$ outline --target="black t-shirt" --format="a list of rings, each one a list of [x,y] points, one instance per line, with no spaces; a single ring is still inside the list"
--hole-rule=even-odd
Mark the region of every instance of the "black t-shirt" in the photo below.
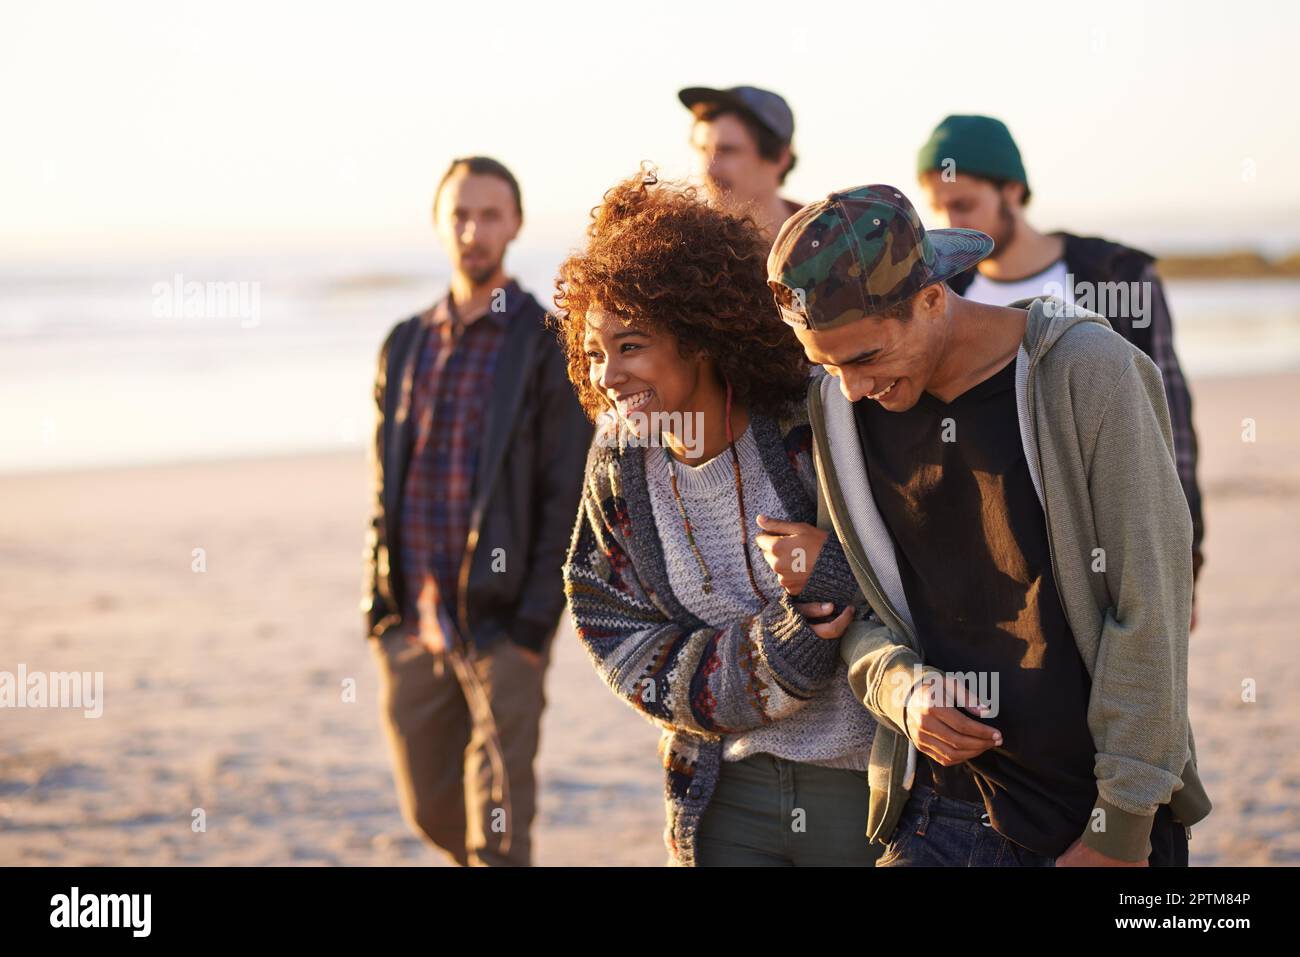
[[[903,587],[926,663],[948,673],[976,673],[976,690],[998,710],[983,721],[1002,731],[1003,745],[948,769],[918,751],[917,781],[947,796],[986,805],[992,827],[1001,835],[1039,854],[1060,855],[1083,832],[1096,798],[1095,748],[1086,720],[1091,683],[1056,592],[1043,512],[1033,487],[1019,433],[1013,362],[947,404],[925,392],[911,410],[894,414],[868,398],[854,404],[874,501],[893,537]]]

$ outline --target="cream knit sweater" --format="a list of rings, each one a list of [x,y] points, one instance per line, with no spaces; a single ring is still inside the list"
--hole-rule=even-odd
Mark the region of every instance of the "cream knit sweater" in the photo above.
[[[740,539],[740,515],[731,455],[728,449],[698,467],[672,463],[696,540],[713,580],[712,594],[703,593],[703,574],[690,545],[672,490],[666,449],[659,447],[645,447],[647,485],[673,591],[688,610],[707,623],[721,625],[757,614],[761,606],[748,580]],[[763,727],[723,737],[723,759],[731,762],[759,753],[827,767],[866,770],[876,722],[855,698],[847,679],[847,666],[841,661],[832,681],[800,709]],[[753,540],[761,531],[754,520],[758,513],[781,519],[788,518],[766,470],[750,427],[735,442],[744,488],[751,556],[758,585],[770,602],[779,599],[782,588]]]

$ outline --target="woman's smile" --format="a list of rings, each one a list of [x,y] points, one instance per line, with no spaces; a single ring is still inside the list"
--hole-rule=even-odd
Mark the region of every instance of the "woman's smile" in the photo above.
[[[621,415],[626,416],[634,412],[644,409],[654,397],[655,393],[653,389],[646,389],[635,392],[618,395],[613,399],[615,406]]]

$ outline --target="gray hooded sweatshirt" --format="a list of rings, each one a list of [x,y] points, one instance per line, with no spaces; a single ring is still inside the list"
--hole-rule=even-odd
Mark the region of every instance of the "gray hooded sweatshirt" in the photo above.
[[[1177,474],[1167,405],[1158,367],[1097,315],[1050,298],[1013,302],[1029,314],[1015,365],[1019,428],[1033,484],[1045,513],[1049,547],[1060,600],[1092,684],[1087,719],[1096,749],[1097,800],[1080,837],[1083,844],[1114,858],[1139,862],[1150,855],[1149,836],[1156,808],[1168,802],[1175,818],[1189,828],[1208,814],[1212,806],[1199,779],[1187,707],[1187,654],[1192,598],[1191,517]],[[891,539],[870,491],[852,408],[833,376],[820,376],[811,383],[808,400],[819,479],[818,525],[835,531],[872,614],[851,624],[840,645],[854,693],[880,722],[871,753],[868,838],[889,842],[913,782],[918,752],[902,731],[905,700],[927,667],[907,605]]]

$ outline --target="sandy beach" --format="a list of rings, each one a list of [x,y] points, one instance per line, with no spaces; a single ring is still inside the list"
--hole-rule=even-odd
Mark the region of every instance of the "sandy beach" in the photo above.
[[[103,715],[94,719],[69,709],[0,710],[0,864],[71,865],[435,865],[445,861],[410,832],[398,813],[378,710],[376,666],[361,634],[357,604],[369,476],[362,452],[0,478],[0,670],[103,672]],[[1288,689],[1300,684],[1296,621],[1300,616],[1300,424],[1295,414],[1300,374],[1205,379],[1193,383],[1207,524],[1206,556],[1190,659],[1191,711],[1202,775],[1216,810],[1192,835],[1193,865],[1300,863],[1300,705]],[[539,765],[541,782],[536,861],[544,865],[662,865],[663,811],[655,729],[604,689],[565,622],[549,676]],[[1255,441],[1242,440],[1246,419],[1254,420]],[[202,549],[206,570],[194,571],[195,549]]]

